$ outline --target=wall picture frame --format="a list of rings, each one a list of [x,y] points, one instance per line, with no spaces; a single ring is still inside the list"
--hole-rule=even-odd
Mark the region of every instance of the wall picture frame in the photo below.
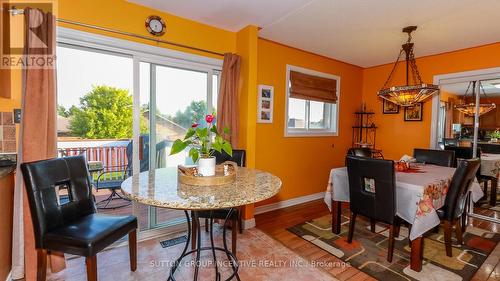
[[[399,105],[396,104],[391,102],[384,99],[383,100],[383,114],[399,114]]]
[[[423,109],[423,103],[418,103],[412,106],[406,107],[405,106],[404,113],[404,121],[422,121]]]
[[[274,87],[267,85],[258,85],[258,100],[257,123],[272,123],[273,121],[274,94]]]

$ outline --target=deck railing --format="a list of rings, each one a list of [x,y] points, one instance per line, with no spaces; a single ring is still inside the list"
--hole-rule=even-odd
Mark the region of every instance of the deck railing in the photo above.
[[[129,141],[118,141],[106,143],[106,142],[98,140],[87,140],[89,141],[74,142],[74,146],[71,142],[59,142],[58,157],[72,156],[84,154],[88,162],[89,161],[97,161],[101,162],[103,167],[126,167],[128,163],[127,153],[126,152],[127,145]]]

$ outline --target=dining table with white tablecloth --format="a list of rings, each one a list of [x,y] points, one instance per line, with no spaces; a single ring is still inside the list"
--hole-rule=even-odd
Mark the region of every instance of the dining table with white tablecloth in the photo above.
[[[481,153],[481,162],[480,175],[488,177],[491,179],[491,184],[490,197],[489,204],[492,206],[496,206],[497,202],[497,197],[498,179],[500,175],[500,154]]]
[[[412,225],[409,235],[410,240],[420,239],[422,235],[440,224],[440,220],[436,211],[444,205],[446,196],[455,168],[432,165],[423,165],[418,169],[412,169],[406,172],[396,172],[395,176],[396,182],[396,215],[407,222]],[[335,234],[340,232],[340,202],[349,202],[349,188],[347,168],[345,167],[331,169],[327,190],[325,194],[325,202],[329,207],[332,212],[332,230]],[[471,199],[475,202],[481,198],[484,194],[477,181],[470,185]]]

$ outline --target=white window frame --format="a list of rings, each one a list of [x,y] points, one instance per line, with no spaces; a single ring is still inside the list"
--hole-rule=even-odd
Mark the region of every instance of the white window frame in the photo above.
[[[58,26],[56,40],[58,44],[69,45],[86,49],[95,49],[116,54],[121,54],[133,58],[133,157],[133,174],[138,174],[140,169],[139,150],[140,122],[140,62],[146,62],[155,64],[206,72],[210,74],[218,73],[219,85],[223,62],[222,59],[217,59],[149,45],[102,35],[77,30]],[[167,228],[154,228],[139,232],[139,239],[147,239],[151,237],[158,237],[167,234],[185,230],[185,226],[183,222],[182,224],[176,224]],[[207,98],[213,96],[212,91],[212,76],[207,74]],[[139,211],[138,204],[134,204],[133,209],[133,214],[137,215]],[[151,222],[150,217],[147,222]]]
[[[334,75],[292,65],[286,65],[285,106],[285,112],[284,137],[311,137],[334,136],[339,136],[339,123],[340,101],[340,84],[341,80],[340,76]],[[336,108],[336,112],[330,112],[330,129],[321,129],[309,128],[309,102],[306,101],[305,127],[304,129],[294,128],[288,128],[289,115],[288,114],[289,109],[290,87],[290,71],[294,71],[302,73],[335,80],[337,84],[336,91],[337,99]]]

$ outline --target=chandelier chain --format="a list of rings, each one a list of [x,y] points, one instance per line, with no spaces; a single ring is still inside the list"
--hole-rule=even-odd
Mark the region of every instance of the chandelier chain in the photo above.
[[[397,58],[389,75],[382,88],[383,89],[387,88],[387,86],[389,83],[397,66],[400,59],[404,51],[405,50],[401,49],[399,54]]]

